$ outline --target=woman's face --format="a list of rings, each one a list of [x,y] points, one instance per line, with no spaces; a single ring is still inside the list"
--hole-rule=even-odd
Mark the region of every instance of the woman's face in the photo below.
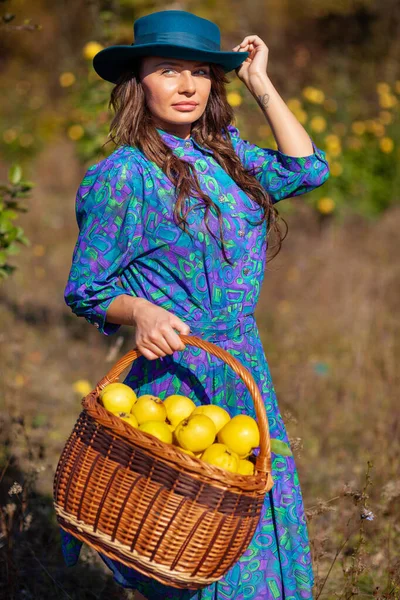
[[[201,61],[195,61],[155,56],[147,56],[142,59],[140,70],[140,77],[149,109],[153,116],[156,127],[183,138],[190,137],[192,123],[199,119],[205,110],[211,89],[211,77],[209,64]],[[194,102],[195,106],[175,106],[182,102]]]

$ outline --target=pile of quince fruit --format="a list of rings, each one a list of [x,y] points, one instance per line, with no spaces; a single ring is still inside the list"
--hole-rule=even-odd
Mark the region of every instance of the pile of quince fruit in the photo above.
[[[254,475],[254,463],[249,457],[255,460],[253,449],[259,446],[260,435],[257,423],[251,416],[242,414],[233,417],[222,407],[210,404],[197,406],[188,396],[173,394],[163,400],[154,395],[146,394],[138,397],[132,388],[125,384],[116,382],[107,385],[100,391],[99,400],[105,408],[125,421],[133,427],[152,435],[166,443],[172,444],[184,452],[225,470],[245,475]]]

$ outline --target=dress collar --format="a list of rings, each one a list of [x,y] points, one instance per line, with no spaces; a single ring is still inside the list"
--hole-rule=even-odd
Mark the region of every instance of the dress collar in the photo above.
[[[174,135],[159,128],[156,128],[164,142],[172,149],[181,148],[186,152],[192,150],[196,147],[204,152],[210,153],[212,156],[214,153],[212,150],[204,147],[197,143],[192,135],[190,138],[186,139]]]

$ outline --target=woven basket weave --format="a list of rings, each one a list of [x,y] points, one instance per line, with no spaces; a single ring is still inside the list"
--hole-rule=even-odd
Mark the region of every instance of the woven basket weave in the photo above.
[[[54,504],[58,522],[63,529],[102,553],[164,584],[183,589],[199,589],[219,580],[228,572],[249,546],[258,523],[265,495],[272,487],[270,439],[267,416],[261,395],[254,379],[247,369],[228,352],[216,345],[197,337],[179,334],[183,343],[200,348],[226,362],[243,380],[253,399],[260,435],[260,452],[256,460],[254,476],[232,473],[187,454],[147,433],[133,427],[104,408],[98,400],[99,392],[108,384],[117,381],[122,371],[142,354],[134,349],[121,358],[82,401],[83,409],[59,459],[54,481]]]

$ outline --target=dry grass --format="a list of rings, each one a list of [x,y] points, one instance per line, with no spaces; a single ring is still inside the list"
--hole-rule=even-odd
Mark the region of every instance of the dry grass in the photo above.
[[[300,197],[291,200],[299,209],[288,218],[290,229],[279,256],[269,264],[256,316],[282,413],[293,445],[308,519],[316,581],[315,598],[320,600],[360,598],[400,599],[400,417],[398,398],[400,344],[399,327],[400,266],[397,259],[400,222],[400,209],[394,209],[375,224],[351,220],[342,225],[320,224]],[[133,331],[124,327],[116,337],[108,339],[84,321],[73,316],[63,302],[63,292],[76,233],[73,211],[74,196],[82,169],[78,169],[68,144],[47,150],[36,166],[37,185],[30,212],[21,224],[34,244],[14,261],[20,268],[15,277],[3,286],[0,307],[4,375],[1,382],[0,411],[7,415],[1,428],[0,476],[3,469],[1,498],[3,531],[2,568],[10,595],[5,598],[121,598],[121,589],[114,585],[93,552],[85,550],[80,566],[71,570],[63,568],[51,500],[52,479],[57,459],[80,410],[80,398],[72,389],[73,382],[82,378],[94,383],[111,367],[110,346],[121,343],[119,355],[133,347]],[[23,492],[10,496],[8,491],[15,480],[23,485]]]

